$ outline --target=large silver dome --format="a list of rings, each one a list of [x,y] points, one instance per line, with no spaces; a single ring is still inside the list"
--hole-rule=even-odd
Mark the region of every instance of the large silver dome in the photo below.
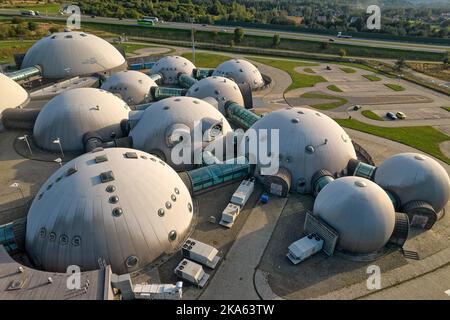
[[[21,68],[26,68],[38,65],[42,67],[44,78],[62,78],[86,75],[126,69],[126,60],[116,48],[106,41],[94,35],[81,32],[73,32],[68,32],[54,33],[38,41],[29,49],[24,58]]]
[[[101,88],[115,94],[119,94],[123,100],[127,102],[130,105],[134,105],[143,103],[147,100],[150,95],[150,87],[155,87],[158,85],[150,77],[145,74],[141,72],[135,71],[130,71],[126,70],[115,74],[110,77],[102,84]]]
[[[393,156],[387,159],[377,168],[374,181],[382,187],[396,194],[403,205],[411,201],[424,201],[431,205],[436,212],[440,212],[448,202],[450,197],[450,179],[445,169],[435,160],[427,156],[414,153],[401,153]]]
[[[325,169],[334,174],[339,173],[346,168],[349,160],[357,157],[351,140],[347,134],[334,120],[322,113],[306,108],[284,108],[270,113],[259,120],[247,131],[241,143],[240,150],[248,154],[251,162],[257,163],[257,175],[263,169],[268,167],[264,162],[264,154],[270,155],[274,164],[278,158],[279,166],[288,170],[292,179],[291,183],[292,189],[302,193],[311,193],[311,178],[318,170]],[[263,150],[263,158],[249,148],[249,144],[256,140],[265,146],[267,145],[267,151]],[[271,135],[279,132],[279,140],[272,141]]]
[[[376,184],[369,180],[363,178],[351,176],[340,178],[328,184],[321,190],[316,199],[314,205],[313,213],[322,219],[339,233],[337,247],[342,250],[358,254],[367,254],[380,250],[389,240],[393,232],[395,224],[395,211],[392,202],[386,192]]]
[[[207,97],[211,97],[215,98],[218,102],[219,111],[224,115],[225,109],[225,104],[228,102],[234,102],[244,107],[244,100],[241,92],[237,84],[233,81],[229,79],[223,77],[215,76],[211,76],[213,77],[208,77],[201,80],[192,86],[188,91],[186,95],[192,97],[194,97],[202,99]]]
[[[55,172],[41,188],[32,204],[27,218],[26,245],[27,252],[36,266],[48,271],[65,272],[68,265],[78,265],[84,270],[99,269],[99,260],[111,265],[113,273],[121,274],[131,272],[146,266],[164,253],[170,253],[177,249],[188,234],[193,216],[192,200],[186,187],[176,172],[163,162],[151,155],[138,150],[119,148],[114,148],[85,154],[71,161]]]
[[[24,89],[17,83],[4,74],[0,73],[0,115],[4,109],[11,108],[21,107],[27,103],[29,99],[29,96],[26,90]]]
[[[248,61],[241,59],[232,59],[221,64],[216,68],[212,75],[215,76],[220,76],[229,78],[233,80],[237,83],[245,83],[249,84],[252,89],[256,89],[260,88],[264,85],[264,81],[261,74],[257,68],[253,64]]]
[[[163,84],[177,84],[179,74],[186,74],[192,77],[195,66],[191,61],[183,57],[179,56],[166,56],[157,61],[150,71],[150,75],[158,74],[162,75],[163,79],[162,78]]]
[[[202,147],[202,143],[194,142],[194,129],[199,129],[201,124],[202,131],[199,130],[201,140],[203,134],[207,131],[211,132],[212,141],[232,131],[228,122],[222,114],[214,107],[205,101],[196,98],[188,97],[174,97],[161,100],[155,103],[150,107],[145,110],[142,117],[130,133],[133,140],[133,147],[159,156],[172,166],[178,170],[185,170],[193,167],[194,157]],[[176,163],[172,157],[172,152],[177,144],[181,142],[186,143],[189,141],[183,139],[185,135],[191,138],[191,153],[186,162],[190,163]]]
[[[84,149],[83,142],[83,135],[88,132],[97,131],[105,141],[114,138],[119,138],[121,134],[120,122],[124,119],[128,119],[129,107],[125,102],[113,94],[103,90],[91,88],[79,88],[66,91],[52,99],[47,103],[39,114],[35,123],[33,133],[36,143],[43,149],[54,151],[59,151],[59,146],[52,142],[59,137],[63,149],[69,151],[80,151]]]

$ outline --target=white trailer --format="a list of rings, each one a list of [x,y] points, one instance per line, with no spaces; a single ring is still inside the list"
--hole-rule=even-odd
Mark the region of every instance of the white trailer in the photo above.
[[[254,178],[247,180],[243,180],[240,185],[236,191],[233,195],[230,202],[237,205],[242,209],[243,208],[250,197],[254,190],[255,182]]]
[[[303,261],[321,250],[323,246],[324,242],[319,236],[313,233],[300,239],[293,243],[288,247],[288,251],[287,256],[293,264],[297,264]]]
[[[185,258],[192,260],[201,264],[209,268],[214,269],[217,265],[220,259],[221,258],[217,255],[219,251],[215,248],[209,245],[194,239],[188,238],[184,244],[182,248],[182,253]]]
[[[186,259],[183,259],[174,270],[175,274],[182,279],[187,281],[201,288],[203,288],[208,280],[210,276],[206,273],[205,273],[202,266],[196,263]]]

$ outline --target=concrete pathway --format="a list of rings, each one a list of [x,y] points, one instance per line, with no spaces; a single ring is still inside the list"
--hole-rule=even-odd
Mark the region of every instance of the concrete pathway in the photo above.
[[[288,199],[271,196],[269,203],[263,205],[259,204],[253,209],[231,248],[221,264],[215,275],[199,299],[206,300],[260,300],[254,285],[254,277],[255,271],[260,261],[281,213]]]

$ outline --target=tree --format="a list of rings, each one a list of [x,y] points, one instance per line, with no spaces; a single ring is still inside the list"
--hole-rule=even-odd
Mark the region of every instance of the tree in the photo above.
[[[50,33],[55,33],[59,32],[59,29],[57,27],[53,26],[54,27],[50,27],[49,30]]]
[[[401,57],[396,61],[395,66],[395,68],[398,70],[400,70],[405,67],[406,63],[405,64],[405,59],[402,57]]]
[[[36,22],[31,21],[29,22],[28,23],[28,30],[33,31],[37,30],[38,26]]]
[[[281,41],[280,36],[279,34],[275,34],[273,37],[273,47],[278,48],[280,44]]]
[[[321,46],[320,44],[322,50],[326,50],[329,49],[330,46],[328,42],[321,42]]]
[[[242,42],[242,41],[244,37],[244,31],[241,27],[237,27],[234,31],[234,41],[235,43],[239,43]]]
[[[445,67],[446,66],[450,65],[450,52],[447,52],[444,57],[443,59],[443,63]]]
[[[348,54],[347,53],[345,49],[340,49],[339,51],[339,55],[340,57],[344,57]]]
[[[13,25],[14,24],[19,24],[23,22],[23,19],[20,17],[16,16],[14,17],[13,17],[11,21]]]

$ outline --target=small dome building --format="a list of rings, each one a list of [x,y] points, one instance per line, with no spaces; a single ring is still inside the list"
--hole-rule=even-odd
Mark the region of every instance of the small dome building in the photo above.
[[[126,71],[118,72],[110,77],[102,84],[101,89],[120,95],[122,99],[130,105],[135,105],[147,102],[150,96],[150,87],[157,87],[157,84],[148,76],[142,72],[129,70],[124,70]]]
[[[70,77],[91,75],[97,73],[103,73],[105,74],[127,69],[127,63],[123,55],[112,45],[106,41],[94,35],[83,32],[69,31],[71,32],[64,32],[54,33],[36,42],[27,52],[22,63],[21,68],[22,69],[38,65],[43,69],[43,78],[57,79]]]
[[[130,110],[127,104],[122,100],[113,94],[103,90],[91,88],[80,88],[66,91],[49,101],[43,108],[36,120],[33,131],[34,139],[38,146],[46,150],[59,152],[59,145],[52,142],[59,137],[63,150],[78,152],[84,150],[83,141],[83,135],[94,130],[101,136],[104,141],[108,141],[122,136],[120,122],[124,119],[128,119],[128,115]]]
[[[395,211],[392,202],[386,192],[376,184],[371,181],[364,178],[350,176],[337,179],[325,186],[318,195],[314,204],[313,214],[319,217],[339,233],[337,248],[345,252],[355,254],[368,254],[376,252],[380,250],[386,245],[393,233],[396,219]]]
[[[0,116],[4,109],[21,107],[27,104],[29,100],[29,96],[28,92],[24,89],[17,83],[2,73],[0,73]]]
[[[415,153],[401,153],[393,156],[385,160],[376,170],[374,181],[383,188],[395,194],[399,199],[402,206],[412,201],[423,201],[431,205],[437,214],[445,207],[450,198],[450,178],[445,169],[435,160],[427,156]]]
[[[228,122],[225,118],[216,108],[205,101],[196,98],[188,97],[174,97],[164,99],[155,103],[150,107],[145,110],[142,116],[135,126],[131,130],[130,135],[133,141],[133,147],[158,156],[170,165],[177,170],[187,170],[193,167],[195,161],[194,156],[203,147],[218,138],[229,133],[232,130]],[[173,150],[178,150],[176,146],[180,143],[186,144],[189,141],[185,139],[190,139],[190,149],[191,151],[189,155],[176,153],[177,157],[180,156],[177,160],[173,159]],[[193,141],[198,137],[204,141]]]
[[[166,56],[157,61],[153,66],[150,71],[150,75],[154,75],[159,74],[162,76],[162,83],[166,85],[171,85],[178,84],[178,78],[180,74],[186,74],[192,77],[193,72],[196,67],[191,61],[183,57],[179,56]]]
[[[265,83],[262,76],[260,72],[253,64],[246,60],[240,59],[232,59],[221,64],[216,68],[212,75],[213,76],[218,76],[225,77],[231,79],[237,83],[246,83],[254,90],[258,89],[264,86]]]
[[[193,97],[201,99],[209,97],[212,97],[218,101],[219,111],[224,115],[225,109],[225,104],[228,102],[234,102],[244,107],[244,100],[241,92],[237,84],[233,80],[218,76],[212,76],[203,79],[198,82],[191,87],[188,91],[186,95],[187,96]]]
[[[35,266],[43,270],[55,272],[65,272],[68,265],[77,265],[84,271],[99,269],[99,260],[111,266],[113,273],[122,274],[141,269],[162,255],[175,252],[188,236],[193,216],[193,203],[189,192],[177,173],[161,160],[145,152],[122,148],[112,148],[85,154],[67,163],[53,174],[41,188],[33,202],[27,217],[26,242],[26,250]]]
[[[332,119],[324,114],[314,110],[305,108],[293,108],[289,107],[269,113],[256,122],[245,134],[240,143],[240,151],[247,155],[250,162],[256,164],[255,175],[273,175],[277,173],[272,170],[283,171],[283,175],[289,178],[288,184],[291,190],[301,193],[311,193],[311,181],[314,174],[323,169],[334,175],[342,175],[350,159],[356,159],[357,156],[351,140],[345,131]],[[261,153],[258,151],[263,148]]]

